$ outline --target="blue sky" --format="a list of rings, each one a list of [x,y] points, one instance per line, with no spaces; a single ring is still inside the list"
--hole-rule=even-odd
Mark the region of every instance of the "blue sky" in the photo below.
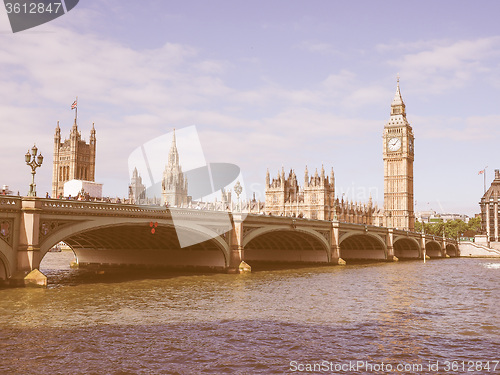
[[[409,1],[163,1],[85,0],[66,15],[44,25],[12,35],[5,10],[0,11],[0,153],[0,184],[7,184],[14,190],[26,194],[31,176],[23,155],[34,141],[47,158],[37,174],[39,196],[51,189],[54,127],[59,119],[63,137],[68,137],[74,115],[69,106],[79,96],[79,128],[87,141],[93,121],[97,132],[97,182],[103,182],[105,195],[126,196],[129,179],[127,161],[129,154],[141,144],[175,129],[196,124],[207,162],[230,162],[241,166],[247,189],[262,195],[267,167],[274,176],[281,167],[294,168],[302,184],[304,167],[334,169],[338,193],[364,202],[369,190],[381,206],[383,202],[382,130],[389,117],[398,72],[408,118],[415,134],[415,187],[416,211],[427,209],[472,215],[479,211],[478,202],[483,192],[483,179],[477,172],[487,166],[488,186],[495,168],[500,168],[498,145],[500,138],[500,27],[497,19],[500,9],[498,1]]]

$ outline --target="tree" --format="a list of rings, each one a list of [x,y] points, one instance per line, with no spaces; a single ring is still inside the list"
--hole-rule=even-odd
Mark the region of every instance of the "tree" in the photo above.
[[[467,231],[472,231],[476,233],[480,231],[481,227],[481,217],[476,218],[470,219],[468,224],[461,220],[451,220],[446,222],[424,223],[419,222],[415,222],[415,232],[422,232],[422,225],[424,228],[424,233],[429,234],[443,236],[443,230],[446,238],[458,238],[462,236]]]
[[[479,215],[478,217],[472,218],[469,220],[468,225],[468,230],[470,230],[478,232],[481,230],[481,218]]]

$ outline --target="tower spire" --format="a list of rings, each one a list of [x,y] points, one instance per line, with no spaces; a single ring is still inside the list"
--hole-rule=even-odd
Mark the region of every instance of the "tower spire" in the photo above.
[[[179,166],[179,157],[176,145],[176,142],[175,129],[174,127],[173,133],[173,137],[171,147],[169,154],[169,166]]]
[[[395,96],[391,105],[391,116],[394,115],[401,115],[406,118],[405,105],[401,95],[399,82],[400,78],[399,73],[397,76],[397,87],[396,91]]]
[[[57,125],[55,131],[55,138],[58,138],[60,141],[61,136],[60,135],[61,130],[59,125],[59,121],[57,121]]]

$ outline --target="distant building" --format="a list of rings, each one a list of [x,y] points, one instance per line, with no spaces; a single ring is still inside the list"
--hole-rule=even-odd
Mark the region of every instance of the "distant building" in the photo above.
[[[456,220],[461,220],[467,223],[470,218],[466,215],[462,214],[444,213],[438,213],[432,210],[427,211],[423,211],[417,212],[415,216],[417,221],[426,223],[445,222]]]
[[[129,199],[130,203],[135,204],[142,204],[146,203],[146,188],[142,181],[142,177],[138,173],[137,168],[134,168],[130,185],[129,186]]]
[[[416,213],[416,221],[427,223],[429,223],[435,221],[437,213],[435,212],[437,211],[429,210],[427,211],[421,211]]]
[[[79,180],[95,182],[96,135],[94,124],[92,126],[89,143],[82,139],[81,134],[78,130],[76,117],[70,135],[70,137],[61,142],[61,130],[58,122],[55,130],[54,141],[53,177],[52,186],[52,197],[57,198],[64,195],[64,184],[71,180]]]
[[[499,240],[500,225],[499,210],[500,188],[500,172],[497,168],[495,171],[495,177],[489,188],[482,197],[480,202],[481,210],[481,220],[482,230],[486,235],[489,242],[498,242]]]
[[[439,214],[440,218],[445,222],[456,220],[460,220],[466,223],[468,223],[469,219],[470,219],[468,215],[463,214],[447,213],[441,213],[443,214]]]

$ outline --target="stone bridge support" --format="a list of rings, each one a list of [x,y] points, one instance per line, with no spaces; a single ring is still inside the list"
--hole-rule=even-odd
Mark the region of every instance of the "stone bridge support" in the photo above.
[[[334,264],[338,264],[343,265],[347,263],[341,258],[340,257],[340,249],[339,236],[340,222],[338,221],[332,221],[331,236],[330,234],[331,241],[330,250],[331,254],[330,258],[330,262]]]
[[[229,234],[229,263],[227,271],[229,273],[240,273],[240,266],[244,260],[243,233],[243,223],[241,215],[232,215],[231,220],[232,224],[232,228]]]
[[[420,236],[420,249],[421,259],[430,259],[426,254],[426,243],[425,234],[422,233]]]
[[[386,239],[387,257],[387,261],[396,261],[399,260],[395,257],[394,252],[394,232],[393,228],[388,228]]]
[[[29,197],[22,200],[21,205],[21,211],[18,246],[17,247],[17,270],[11,280],[11,284],[18,285],[31,285],[31,284],[43,286],[47,285],[47,278],[38,270],[42,258],[39,245],[40,233],[39,231],[40,225],[41,201],[36,198]]]

